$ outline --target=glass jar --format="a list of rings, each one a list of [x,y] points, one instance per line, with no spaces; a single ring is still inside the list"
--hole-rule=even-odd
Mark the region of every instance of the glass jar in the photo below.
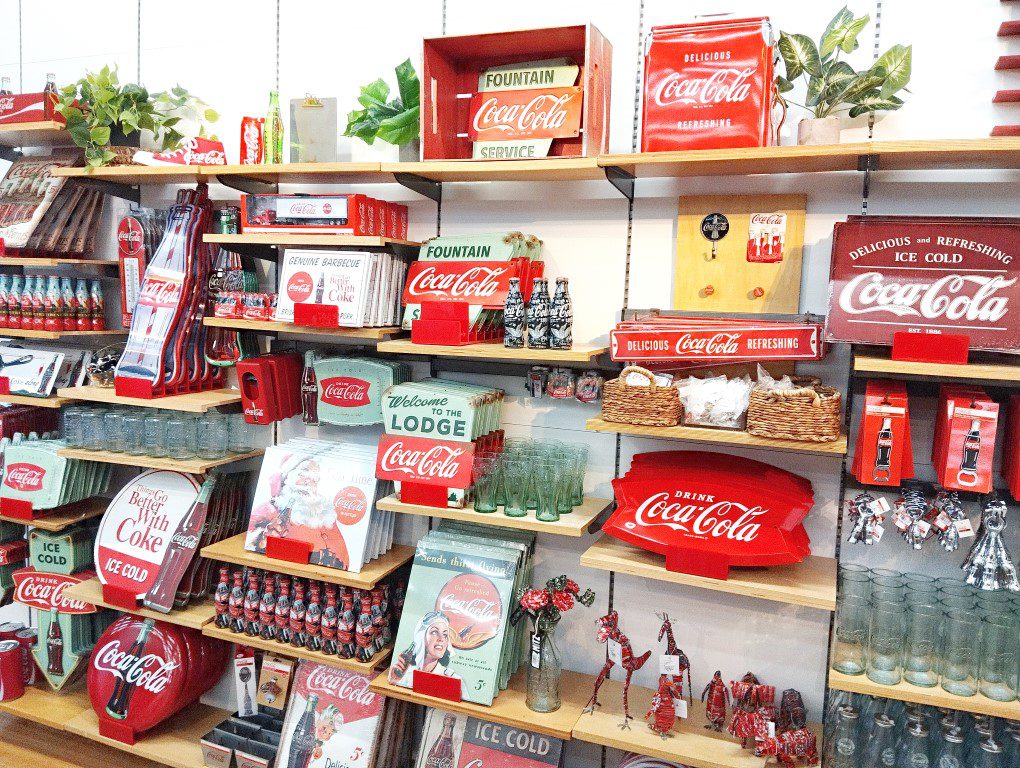
[[[228,427],[226,417],[214,411],[210,411],[197,419],[197,455],[202,458],[209,459],[218,459],[226,455],[228,439]]]
[[[137,410],[132,410],[123,414],[121,420],[121,451],[133,455],[141,455],[145,453],[144,438],[144,415]]]
[[[228,416],[228,451],[235,453],[249,453],[255,449],[255,425],[246,422],[243,412]]]
[[[168,415],[161,411],[156,411],[145,416],[143,423],[143,438],[145,453],[152,457],[163,457],[167,455],[166,430]]]
[[[166,421],[166,441],[168,457],[174,459],[188,459],[195,456],[196,431],[194,418],[189,414],[175,414]]]
[[[537,621],[531,641],[531,650],[527,673],[527,689],[526,706],[534,712],[546,713],[558,710],[561,705],[560,692],[559,688],[562,669],[562,664],[556,641],[556,630],[558,623],[540,617]]]
[[[85,447],[84,433],[84,418],[85,408],[77,406],[69,406],[63,410],[62,416],[63,426],[63,437],[68,447],[73,448],[81,448]]]

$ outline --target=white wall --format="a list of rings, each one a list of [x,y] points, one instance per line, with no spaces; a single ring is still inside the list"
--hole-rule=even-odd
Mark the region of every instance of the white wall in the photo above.
[[[214,3],[180,0],[172,6],[142,1],[140,50],[135,1],[105,2],[100,21],[95,8],[63,0],[44,4],[21,2],[23,47],[18,49],[17,0],[0,0],[0,73],[24,78],[24,88],[40,85],[46,71],[55,71],[61,84],[107,62],[119,64],[123,78],[132,80],[140,69],[144,83],[155,90],[179,83],[208,101],[224,115],[216,129],[234,157],[241,115],[263,113],[276,73],[276,3],[271,0]],[[488,3],[459,0],[395,0],[379,5],[280,0],[279,82],[283,101],[311,94],[338,97],[341,120],[354,107],[358,86],[390,73],[406,57],[420,62],[421,38],[444,33],[451,34],[593,22],[613,44],[610,151],[631,152],[642,32],[722,8],[713,0],[643,0],[624,0]],[[751,669],[770,684],[801,689],[813,720],[822,716],[828,613],[620,576],[615,579],[614,603],[637,652],[656,647],[657,610],[678,617],[678,640],[693,662],[694,688],[699,692],[716,668],[733,678]],[[986,137],[994,124],[1020,122],[1020,106],[992,106],[996,88],[1017,86],[1018,76],[993,72],[994,59],[1010,47],[994,36],[1000,21],[1020,16],[1013,4],[975,0],[963,6],[945,1],[861,0],[852,10],[881,17],[879,46],[913,43],[915,75],[902,110],[876,121],[873,134],[879,139]],[[623,305],[628,203],[606,183],[583,183],[445,185],[442,212],[443,233],[521,229],[544,238],[550,275],[569,275],[575,303],[576,341],[604,340]],[[807,176],[738,177],[640,181],[633,214],[629,307],[670,307],[677,199],[680,194],[804,192],[808,199],[801,310],[824,313],[832,223],[861,210],[862,178],[856,172]],[[973,213],[1016,216],[1018,204],[1000,174],[877,174],[872,183],[871,210],[876,213]],[[523,398],[520,378],[501,376],[495,365],[492,376],[453,376],[497,384],[511,393],[504,418],[509,435],[549,435],[590,445],[589,491],[609,496],[617,438],[583,431],[584,420],[595,411],[579,404]],[[595,608],[573,612],[563,623],[565,666],[594,674],[602,664],[604,650],[595,643],[593,621],[608,605],[609,575],[579,567],[578,556],[593,540],[541,536],[537,579],[567,572],[599,593]],[[835,553],[840,462],[836,459],[734,450],[809,477],[817,502],[806,522],[816,554]],[[732,0],[721,7],[743,15],[769,15],[775,27],[817,36],[843,2]],[[904,560],[905,546],[891,534],[874,553],[842,551],[845,557],[945,570],[946,560],[933,552]],[[435,233],[435,204],[393,185],[374,189],[378,194],[411,203],[412,238]],[[394,160],[396,149],[340,139],[341,159]],[[624,437],[621,441],[621,472],[635,452],[684,448],[680,444]],[[829,384],[845,385],[847,355],[838,350],[818,369]],[[850,61],[864,68],[872,58],[875,40],[873,23]],[[569,764],[589,765],[600,756],[590,745],[570,744]],[[870,128],[863,118],[844,125],[843,141],[867,138]],[[424,529],[424,520],[402,520],[401,537],[412,542]],[[799,113],[793,110],[781,134],[790,144]],[[634,679],[651,686],[657,665],[650,663]],[[167,189],[145,192],[150,205],[171,199]],[[281,437],[304,432],[299,419],[281,426]],[[222,199],[237,199],[233,191],[219,187],[213,193]],[[351,437],[337,428],[322,428],[320,435]],[[366,430],[351,439],[372,441],[375,433]]]

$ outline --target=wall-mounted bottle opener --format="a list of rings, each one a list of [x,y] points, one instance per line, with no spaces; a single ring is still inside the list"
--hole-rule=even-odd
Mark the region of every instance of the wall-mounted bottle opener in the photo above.
[[[717,212],[713,212],[703,218],[701,222],[700,229],[703,237],[712,243],[712,252],[711,257],[714,261],[717,255],[717,243],[728,234],[730,226],[729,221],[724,214]]]

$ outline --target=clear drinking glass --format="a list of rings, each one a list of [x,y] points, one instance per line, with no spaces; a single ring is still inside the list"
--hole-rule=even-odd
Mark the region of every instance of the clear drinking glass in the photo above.
[[[939,605],[939,594],[938,587],[934,583],[912,582],[907,582],[905,590],[905,599],[908,605],[912,606],[914,605],[935,606]]]
[[[187,459],[196,456],[194,447],[196,439],[195,420],[188,414],[175,414],[166,421],[166,435],[167,455],[173,459]]]
[[[143,440],[145,452],[149,457],[161,457],[166,456],[166,429],[167,415],[160,411],[146,415],[143,422]]]
[[[562,463],[554,461],[545,461],[538,464],[534,469],[534,484],[538,498],[538,505],[536,509],[536,519],[545,522],[555,522],[559,520],[558,503],[563,480],[562,479],[563,474],[569,473],[569,469],[564,467]]]
[[[1017,698],[1018,648],[1020,641],[1020,625],[1011,614],[995,614],[983,618],[981,630],[981,641],[979,665],[979,690],[985,696],[996,701],[1011,702]]]
[[[869,601],[851,596],[841,597],[837,606],[836,627],[832,657],[832,668],[847,675],[859,675],[865,673],[869,622]]]
[[[1003,591],[979,591],[977,598],[977,603],[983,616],[1008,615],[1012,612],[1013,605],[1011,592]]]
[[[63,437],[68,447],[73,448],[80,448],[84,447],[84,430],[83,417],[86,409],[78,406],[69,406],[63,410],[62,416],[63,424]]]
[[[504,507],[504,514],[511,517],[527,517],[527,500],[528,486],[530,474],[527,462],[523,460],[512,460],[507,462],[505,467],[506,503]]]
[[[893,577],[881,575],[874,575],[873,571],[871,582],[871,590],[872,598],[876,600],[885,600],[898,601],[904,599],[906,588],[902,577],[898,576]]]
[[[103,418],[104,446],[106,451],[117,452],[123,452],[123,443],[122,420],[124,416],[124,412],[120,409],[110,409],[104,413]]]
[[[228,416],[228,451],[235,453],[247,453],[253,451],[255,446],[255,425],[246,422],[243,412]]]
[[[572,499],[571,500],[572,506],[578,506],[583,503],[584,491],[584,483],[588,462],[589,450],[587,446],[580,445],[575,447],[574,460],[573,467],[574,471]]]
[[[966,597],[976,599],[976,589],[956,578],[943,578],[936,579],[940,592],[942,596]]]
[[[223,457],[227,453],[228,431],[226,416],[214,411],[209,411],[197,419],[196,427],[197,431],[196,437],[197,441],[196,448],[197,455],[202,458],[215,459]]]
[[[978,616],[972,611],[953,611],[946,612],[943,622],[942,658],[940,663],[941,685],[944,690],[955,695],[964,696],[974,696],[977,691],[978,662],[980,638],[980,622]]]
[[[877,602],[872,604],[870,618],[867,669],[867,677],[875,683],[893,685],[901,682],[905,625],[904,604],[894,602]]]
[[[145,453],[144,438],[144,415],[136,410],[132,410],[123,414],[121,418],[121,451],[133,455],[141,455]]]
[[[106,445],[104,423],[105,410],[97,408],[89,408],[84,410],[82,417],[83,425],[83,448],[96,451],[105,450]]]
[[[497,508],[495,495],[496,487],[496,470],[497,462],[494,456],[489,455],[476,457],[475,463],[474,502],[474,508],[476,512],[485,513],[494,513]]]
[[[903,677],[912,684],[924,687],[935,687],[939,682],[938,663],[939,631],[942,619],[942,609],[926,604],[915,604],[908,607],[906,619],[906,635]]]
[[[839,574],[839,593],[841,597],[854,597],[870,601],[871,593],[871,571],[866,567],[854,564],[840,565]]]

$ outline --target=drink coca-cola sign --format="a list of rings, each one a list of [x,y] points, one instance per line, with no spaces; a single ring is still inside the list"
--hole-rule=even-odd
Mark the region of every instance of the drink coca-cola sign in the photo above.
[[[457,301],[490,308],[502,308],[508,292],[510,278],[517,275],[514,265],[507,262],[437,262],[417,261],[411,265],[403,296],[403,304],[417,304],[434,301]]]
[[[411,482],[450,488],[467,488],[471,485],[474,448],[474,443],[438,440],[429,438],[386,434],[381,437],[377,457],[376,476],[381,479]]]
[[[836,224],[834,232],[826,339],[830,340],[890,345],[896,332],[967,335],[971,348],[1016,352],[1020,347],[1014,318],[1020,297],[1020,270],[1015,259],[1020,253],[1020,222],[1012,219],[978,219],[958,217],[855,217]]]
[[[565,87],[511,91],[491,91],[478,93],[472,98],[470,110],[469,137],[474,141],[502,141],[532,139],[552,139],[578,136],[583,104],[583,87]]]
[[[637,546],[665,555],[667,569],[715,578],[726,578],[730,567],[774,565],[798,562],[810,553],[809,541],[801,523],[814,502],[809,481],[764,463],[722,454],[692,451],[678,451],[635,455],[630,472],[613,482],[618,508],[602,528],[610,535]]]
[[[320,383],[321,390],[320,395],[320,400],[336,407],[347,408],[360,407],[366,405],[370,402],[369,392],[370,382],[353,377],[342,376],[323,379]]]
[[[20,492],[35,492],[42,490],[45,473],[45,469],[34,464],[19,461],[6,467],[4,479],[4,484]]]
[[[64,575],[40,571],[32,567],[27,567],[14,572],[13,579],[15,584],[14,601],[47,613],[55,607],[60,614],[85,614],[97,612],[96,606],[81,600],[69,597],[64,594],[66,588],[94,577],[94,573],[90,571],[80,572],[74,575]]]
[[[621,327],[610,331],[611,355],[614,361],[694,361],[731,362],[769,360],[816,360],[822,357],[821,326],[817,324],[759,324],[734,321],[728,328],[717,324],[701,328],[671,329],[650,324],[633,324],[621,323]]]

